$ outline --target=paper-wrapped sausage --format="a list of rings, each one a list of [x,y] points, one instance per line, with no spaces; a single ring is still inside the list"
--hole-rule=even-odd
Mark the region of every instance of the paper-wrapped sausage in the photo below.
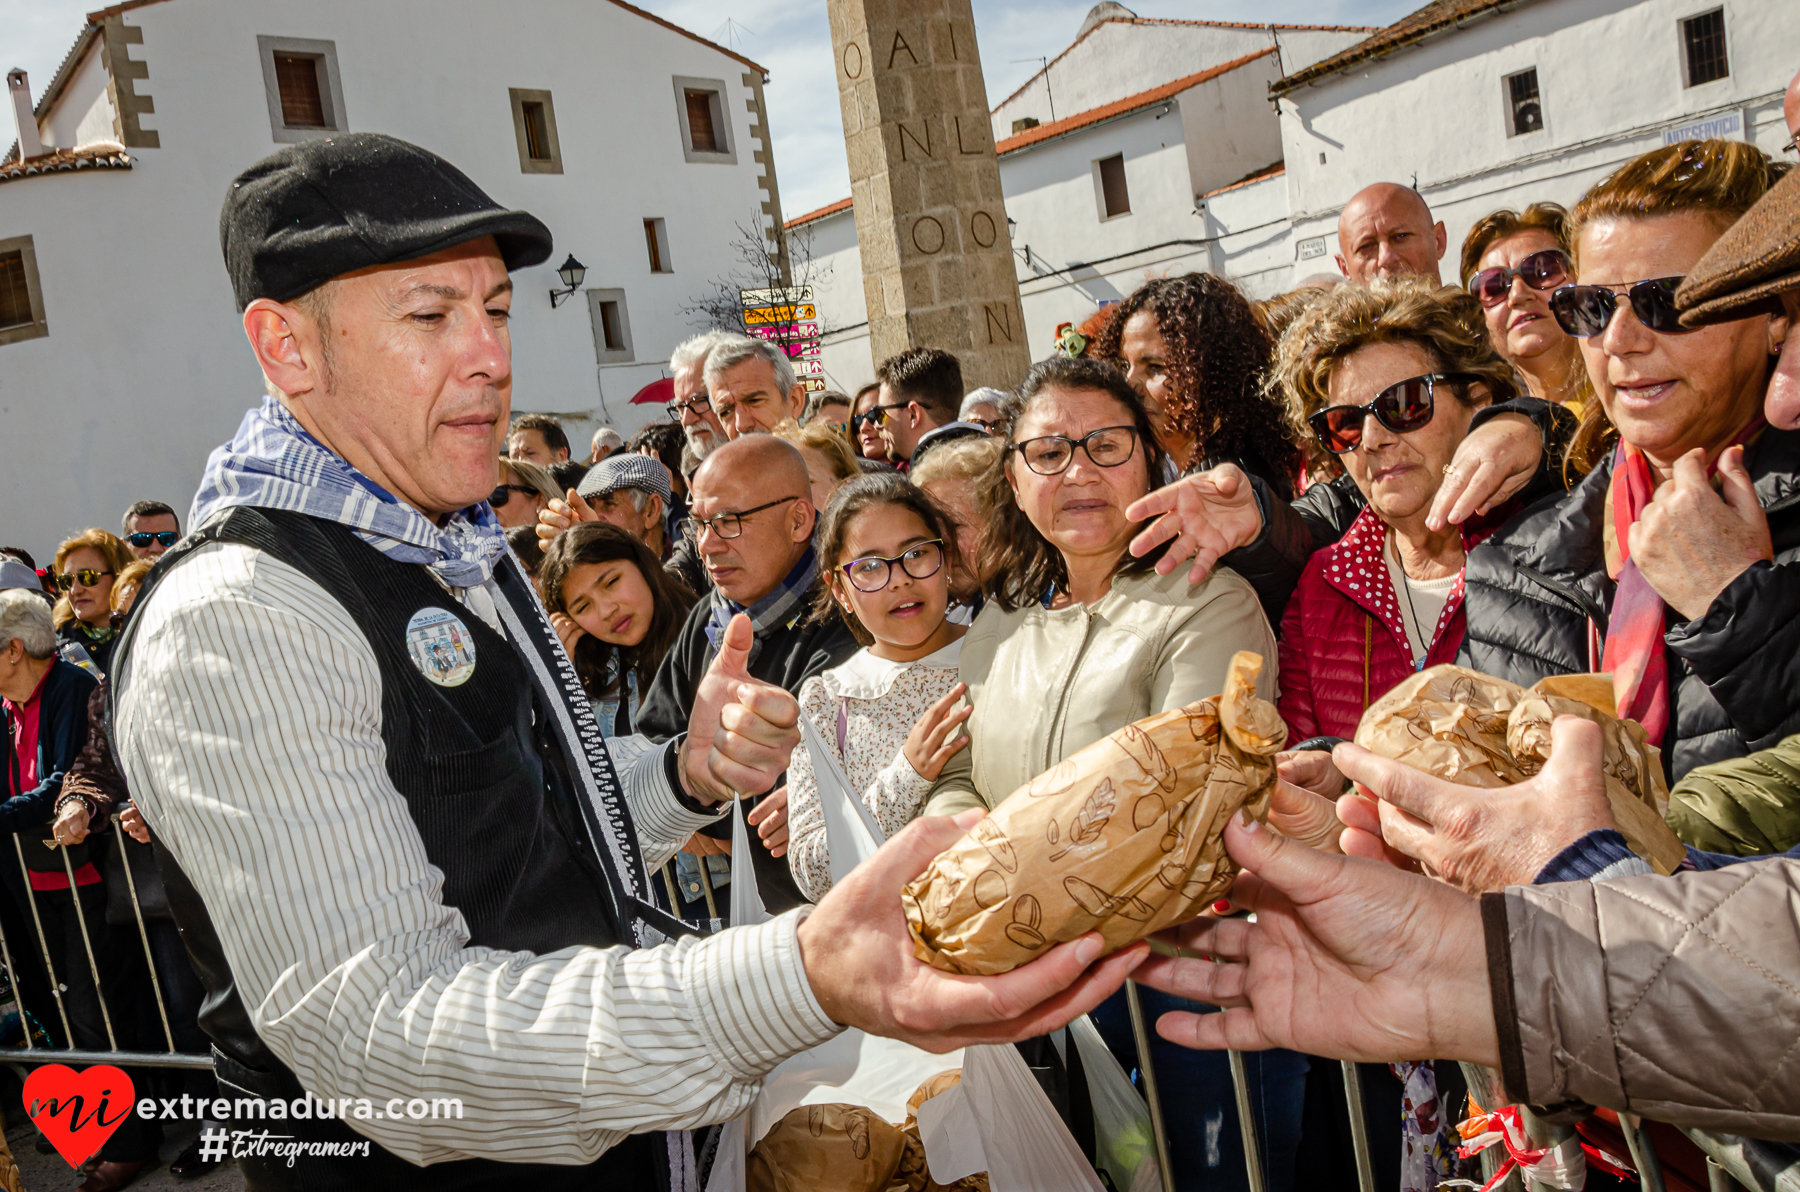
[[[1590,675],[1550,677],[1529,688],[1452,665],[1439,665],[1409,677],[1366,709],[1354,738],[1358,745],[1451,782],[1490,789],[1521,782],[1541,770],[1550,753],[1550,725],[1557,715],[1577,715],[1601,725],[1603,737],[1602,764],[1614,820],[1629,846],[1662,873],[1671,873],[1686,853],[1663,819],[1669,796],[1659,753],[1636,722],[1620,720],[1613,713],[1610,678]]]
[[[1237,871],[1219,839],[1227,822],[1242,806],[1262,819],[1274,779],[1273,758],[1287,735],[1276,708],[1255,695],[1262,659],[1241,652],[1232,661],[1224,694],[1131,724],[1066,758],[1006,799],[905,889],[902,898],[919,958],[947,972],[996,975],[1026,963],[1056,944],[1098,929],[1112,951],[1188,918],[1229,890]]]

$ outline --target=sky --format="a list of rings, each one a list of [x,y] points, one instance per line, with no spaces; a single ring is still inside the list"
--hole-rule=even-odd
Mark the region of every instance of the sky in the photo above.
[[[848,196],[849,184],[824,0],[635,0],[638,5],[709,39],[725,44],[764,66],[771,76],[765,92],[775,142],[775,159],[784,212],[789,218]],[[1039,58],[1055,56],[1073,40],[1093,0],[972,0],[989,102],[1006,97],[1040,67]],[[1144,17],[1286,23],[1389,25],[1424,0],[1143,0],[1129,7]],[[30,74],[34,95],[47,85],[80,31],[86,12],[105,0],[0,0],[0,71],[22,66]],[[0,153],[14,135],[9,112],[0,118]]]

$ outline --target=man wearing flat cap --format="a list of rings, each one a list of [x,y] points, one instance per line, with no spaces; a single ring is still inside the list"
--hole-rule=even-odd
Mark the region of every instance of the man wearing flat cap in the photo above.
[[[203,1019],[227,1096],[263,1099],[264,1119],[232,1126],[305,1144],[296,1159],[238,1153],[251,1188],[697,1188],[694,1128],[741,1114],[775,1064],[851,1025],[937,1049],[1041,1034],[1098,1003],[1143,955],[1134,949],[1092,965],[1099,937],[1084,937],[1003,978],[949,978],[914,959],[897,894],[965,826],[944,818],[915,823],[814,909],[702,938],[651,905],[647,874],[738,796],[768,790],[796,742],[794,699],[744,673],[749,623],[732,624],[696,699],[671,781],[615,772],[573,670],[487,504],[510,414],[509,271],[545,261],[552,237],[535,217],[502,208],[445,160],[389,136],[358,134],[292,145],[235,180],[221,214],[221,242],[246,334],[270,393],[208,462],[183,541],[148,577],[114,667],[114,723],[121,765],[155,837],[174,915],[210,993]]]

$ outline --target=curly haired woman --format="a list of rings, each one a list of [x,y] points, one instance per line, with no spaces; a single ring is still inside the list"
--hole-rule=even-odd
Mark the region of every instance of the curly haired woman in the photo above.
[[[1088,354],[1117,362],[1132,385],[1144,398],[1158,442],[1180,472],[1200,470],[1228,461],[1263,479],[1282,498],[1292,497],[1302,457],[1283,420],[1279,403],[1265,391],[1264,382],[1273,350],[1272,340],[1249,302],[1231,283],[1206,273],[1149,281],[1116,307]]]

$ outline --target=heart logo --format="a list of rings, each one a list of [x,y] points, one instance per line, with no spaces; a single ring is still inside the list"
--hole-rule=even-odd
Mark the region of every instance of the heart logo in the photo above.
[[[79,1072],[58,1063],[38,1067],[24,1082],[23,1097],[29,1117],[71,1166],[78,1168],[94,1155],[131,1112],[136,1099],[132,1079],[118,1067],[100,1064]]]

